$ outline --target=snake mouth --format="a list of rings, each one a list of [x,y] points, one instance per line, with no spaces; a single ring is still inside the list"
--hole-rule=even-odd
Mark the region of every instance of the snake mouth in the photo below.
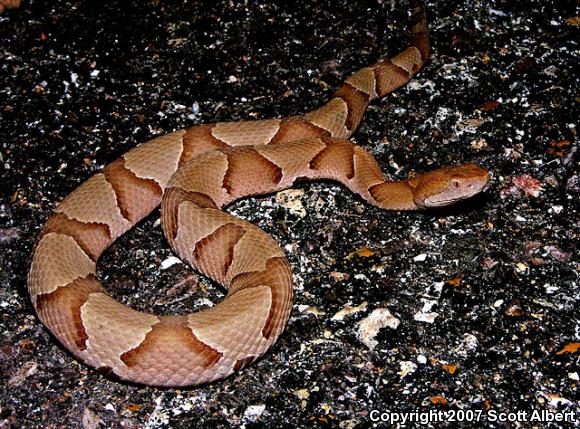
[[[452,205],[460,201],[467,199],[467,198],[463,197],[465,198],[450,199],[433,201],[429,201],[429,199],[425,200],[425,204],[422,206],[428,209],[431,208],[440,208]]]

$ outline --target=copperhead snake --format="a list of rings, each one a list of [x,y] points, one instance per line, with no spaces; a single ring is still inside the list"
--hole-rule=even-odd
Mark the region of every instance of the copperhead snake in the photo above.
[[[293,301],[292,276],[289,262],[276,242],[262,230],[223,211],[230,203],[246,196],[272,193],[292,186],[298,180],[336,180],[374,206],[387,210],[416,210],[447,205],[481,192],[489,180],[488,172],[473,164],[443,168],[401,181],[386,181],[376,161],[368,152],[346,140],[356,130],[369,103],[407,83],[423,66],[430,53],[424,7],[418,4],[412,11],[412,44],[396,56],[358,70],[343,83],[330,101],[321,107],[303,115],[277,119],[206,124],[183,129],[150,140],[129,151],[83,183],[58,205],[42,230],[33,253],[28,279],[30,298],[40,320],[68,350],[85,363],[127,381],[158,386],[182,386],[206,383],[226,377],[254,361],[271,347],[285,328]],[[110,298],[96,276],[97,259],[113,242],[161,204],[162,228],[173,250],[195,269],[227,288],[225,299],[213,307],[188,315],[158,316],[133,310]]]

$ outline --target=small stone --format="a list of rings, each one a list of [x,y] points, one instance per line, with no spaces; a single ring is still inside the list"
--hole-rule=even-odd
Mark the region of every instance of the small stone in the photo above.
[[[375,338],[379,331],[387,326],[392,329],[396,329],[400,325],[400,320],[393,316],[387,308],[379,308],[374,310],[371,314],[359,322],[357,334],[357,338],[371,350],[375,348],[378,344]]]
[[[424,304],[421,310],[414,315],[414,320],[416,321],[428,323],[432,324],[439,315],[438,313],[430,311],[438,302],[434,301],[423,299]]]
[[[12,377],[8,380],[7,384],[11,387],[15,387],[20,385],[29,377],[37,373],[38,371],[38,365],[35,361],[30,361],[23,364]]]
[[[442,365],[442,369],[446,371],[451,375],[454,375],[457,371],[457,365],[447,363]]]
[[[466,356],[469,351],[472,351],[477,349],[479,345],[479,342],[476,336],[472,334],[464,334],[461,343],[456,347],[455,352],[461,355]]]
[[[314,306],[304,305],[298,305],[297,307],[299,312],[301,313],[305,313],[312,314],[316,316],[327,314],[325,312],[321,310]]]
[[[520,262],[516,264],[516,271],[519,273],[526,273],[529,269],[529,267],[525,264],[521,262]]]
[[[551,245],[547,246],[545,246],[545,250],[555,259],[561,262],[566,262],[570,260],[572,256],[572,252],[565,252],[560,249],[557,246]]]
[[[549,405],[552,407],[562,409],[560,408],[567,407],[571,405],[572,405],[572,401],[564,397],[563,397],[558,394],[551,393],[546,395]]]
[[[330,320],[341,321],[343,320],[345,316],[363,311],[366,311],[367,307],[367,303],[368,302],[364,301],[359,305],[354,307],[352,307],[348,304],[342,309],[335,314]]]
[[[99,427],[104,423],[100,417],[94,412],[88,408],[85,408],[83,412],[82,419],[82,425],[83,429],[95,429]]]
[[[420,254],[414,257],[413,260],[416,262],[424,262],[426,260],[427,256],[427,254],[423,253],[424,254]]]
[[[401,361],[400,364],[400,371],[397,373],[399,374],[401,379],[402,379],[408,375],[415,372],[417,370],[417,366],[414,362],[408,361]]]
[[[193,115],[198,114],[200,111],[200,106],[198,102],[196,101],[192,103],[191,110]]]
[[[536,257],[532,257],[530,260],[531,264],[536,267],[542,266],[546,264],[546,261],[542,258]]]
[[[20,232],[18,228],[13,227],[11,228],[0,229],[0,245],[10,244],[14,241],[19,239],[20,237]]]
[[[306,389],[299,389],[292,392],[292,393],[300,399],[301,399],[305,400],[309,398],[310,394],[310,392]]]
[[[331,279],[335,281],[336,283],[345,281],[349,280],[350,276],[348,273],[344,273],[336,271],[332,271],[330,274]]]
[[[253,422],[257,421],[261,415],[262,415],[266,408],[266,405],[262,404],[258,404],[260,405],[252,405],[247,408],[244,412],[244,420],[248,421]]]
[[[276,199],[277,203],[283,207],[288,209],[290,213],[299,217],[304,218],[307,214],[301,199],[304,194],[304,190],[300,189],[287,189],[276,194]]]
[[[174,256],[170,256],[163,261],[162,260],[161,266],[161,270],[165,270],[176,264],[181,264],[182,262],[180,259]]]
[[[496,260],[491,258],[484,258],[482,262],[482,266],[487,269],[490,269],[494,267],[498,264],[499,264],[499,261]]]
[[[439,314],[435,312],[425,313],[419,312],[414,315],[414,320],[419,322],[423,322],[427,323],[432,324],[436,321],[435,320],[439,315]]]
[[[472,140],[471,147],[476,150],[480,150],[486,147],[487,147],[487,143],[485,139],[483,138],[478,139],[473,141]]]
[[[513,178],[512,181],[515,186],[523,190],[526,196],[538,197],[542,190],[542,183],[538,180],[529,175],[525,174]]]
[[[512,317],[519,317],[523,315],[523,311],[521,307],[517,304],[513,304],[505,309],[505,314]]]
[[[350,419],[348,420],[341,420],[339,424],[339,428],[342,429],[354,429],[359,423],[359,421],[358,420]]]

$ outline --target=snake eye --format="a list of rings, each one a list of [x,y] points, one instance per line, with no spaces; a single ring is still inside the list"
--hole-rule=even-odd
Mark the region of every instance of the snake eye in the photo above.
[[[452,183],[453,188],[458,189],[460,188],[461,184],[461,182],[457,179],[452,179],[451,185]]]

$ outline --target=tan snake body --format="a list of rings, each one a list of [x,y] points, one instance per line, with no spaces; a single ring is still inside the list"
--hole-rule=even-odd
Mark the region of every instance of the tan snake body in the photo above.
[[[386,181],[373,157],[365,151],[346,140],[357,128],[369,103],[403,85],[423,66],[430,53],[424,9],[419,6],[413,10],[412,45],[396,56],[357,71],[344,82],[331,100],[320,108],[304,115],[280,119],[222,123],[194,126],[153,139],[131,150],[90,178],[64,199],[47,221],[34,250],[28,280],[29,293],[38,317],[63,345],[86,364],[113,374],[122,379],[150,385],[173,386],[195,385],[223,378],[247,365],[266,352],[281,334],[289,317],[293,298],[291,269],[283,252],[273,239],[258,228],[222,211],[225,206],[244,196],[269,193],[287,188],[299,179],[329,179],[338,181],[373,205],[390,210],[412,210],[445,205],[481,192],[489,178],[488,172],[474,165],[447,167],[400,182]],[[196,269],[229,289],[226,298],[214,307],[192,314],[177,316],[158,316],[133,310],[110,298],[96,277],[96,262],[108,245],[159,206],[161,199],[163,229],[173,249]]]

